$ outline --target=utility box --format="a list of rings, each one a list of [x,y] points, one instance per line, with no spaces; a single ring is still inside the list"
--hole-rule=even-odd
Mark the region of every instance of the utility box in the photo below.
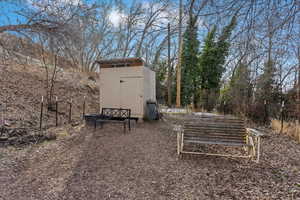
[[[100,109],[105,108],[118,108],[131,109],[131,117],[143,118],[145,117],[146,111],[147,101],[156,101],[156,87],[155,72],[146,67],[144,61],[140,58],[128,58],[124,59],[116,59],[95,61],[99,65],[100,79],[99,83],[100,93]]]

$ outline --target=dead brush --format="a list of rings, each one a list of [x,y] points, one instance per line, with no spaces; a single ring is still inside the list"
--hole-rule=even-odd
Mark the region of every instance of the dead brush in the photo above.
[[[272,119],[271,121],[271,125],[272,129],[279,133],[281,133],[289,136],[290,137],[291,137],[300,143],[300,125],[295,122],[289,121],[291,122],[284,121],[282,125],[281,122],[281,121],[276,119]]]

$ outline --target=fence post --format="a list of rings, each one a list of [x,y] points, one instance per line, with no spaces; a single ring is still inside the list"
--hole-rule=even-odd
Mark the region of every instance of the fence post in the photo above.
[[[264,100],[264,108],[265,114],[264,119],[264,123],[267,124],[268,120],[268,113],[267,102],[268,101]]]
[[[41,105],[40,118],[40,130],[42,130],[42,126],[43,112],[43,95],[41,101]]]
[[[283,101],[282,100],[281,111],[281,127],[280,132],[282,135],[283,132],[283,128],[284,118],[283,109],[284,111],[284,106],[285,102]]]
[[[58,125],[58,99],[56,95],[56,128]]]
[[[295,132],[295,136],[296,142],[297,140],[300,144],[300,139],[299,126],[299,121],[297,118],[295,121],[296,130]]]
[[[85,112],[85,99],[86,97],[84,95],[83,108],[83,118],[84,120]]]
[[[72,109],[72,99],[70,99],[69,105],[70,103],[69,108],[69,123],[71,123],[71,119]]]
[[[3,104],[5,103],[1,104],[0,105],[1,118],[0,121],[0,125],[5,125],[5,104]],[[2,107],[1,108],[2,105],[4,106]]]

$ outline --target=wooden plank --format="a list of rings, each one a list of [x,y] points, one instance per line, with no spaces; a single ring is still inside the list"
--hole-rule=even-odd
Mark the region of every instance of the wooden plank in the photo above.
[[[221,131],[223,130],[217,131],[208,131],[202,130],[204,131],[192,130],[185,130],[184,133],[187,134],[204,135],[227,135],[238,136],[242,136],[249,135],[245,132],[241,132],[225,131]]]
[[[228,129],[220,128],[208,128],[202,127],[204,128],[188,128],[184,129],[186,133],[187,132],[200,132],[198,133],[204,132],[208,133],[213,132],[211,133],[216,132],[221,132],[230,133],[230,132],[242,134],[247,132],[246,131],[242,129],[232,129],[226,128]]]
[[[184,141],[204,141],[219,142],[236,143],[242,143],[246,144],[246,140],[245,139],[241,139],[225,138],[217,138],[201,137],[184,137]]]
[[[204,131],[206,130],[200,131],[186,130],[185,133],[188,134],[206,135],[228,135],[243,136],[247,135],[247,133],[246,132],[242,132],[226,131],[222,130],[218,131]]]
[[[217,134],[234,135],[248,135],[246,131],[241,130],[237,130],[227,129],[228,130],[220,129],[184,129],[184,133],[199,134]]]
[[[217,117],[218,116],[212,117],[208,117],[203,116],[199,117],[191,117],[187,119],[216,119],[231,120],[237,120],[244,121],[244,119],[232,117],[221,117],[223,116]]]
[[[199,126],[184,126],[184,129],[204,129],[202,128],[207,129],[230,129],[235,130],[235,129],[239,130],[243,130],[246,131],[246,129],[242,127],[225,126],[208,126],[203,125]]]
[[[208,132],[219,131],[223,131],[221,132],[225,131],[230,132],[228,131],[237,132],[246,132],[246,130],[241,128],[237,128],[223,127],[184,127],[184,130],[189,131],[195,131],[199,132],[204,131]]]
[[[185,123],[184,128],[199,128],[203,127],[207,128],[205,127],[212,128],[228,128],[239,129],[243,129],[245,130],[244,126],[237,126],[225,124],[202,124],[186,125]]]
[[[199,152],[185,151],[181,151],[181,153],[188,154],[204,155],[217,156],[228,157],[243,158],[249,158],[252,156],[250,155],[236,155],[222,154],[206,153]]]
[[[240,127],[244,129],[245,129],[244,126],[245,128],[245,124],[240,124],[224,123],[219,123],[215,122],[211,123],[205,123],[202,122],[198,123],[187,123],[183,124],[183,126],[190,127],[201,127],[206,126],[221,127]]]
[[[209,125],[220,125],[235,126],[242,126],[246,125],[244,123],[234,122],[235,123],[227,122],[214,122],[216,121],[212,122],[213,121],[208,122],[202,121],[198,121],[200,122],[187,122],[183,124],[186,125],[204,125],[202,124]]]
[[[234,122],[230,122],[218,121],[220,122],[212,121],[207,122],[205,121],[199,121],[197,122],[185,122],[184,125],[190,125],[205,124],[209,124],[207,125],[212,124],[221,124],[230,125],[234,126],[232,125],[240,126],[244,126],[245,124],[246,123]]]
[[[245,122],[235,121],[226,121],[222,120],[218,121],[210,121],[212,120],[207,121],[201,120],[197,120],[199,121],[187,121],[183,123],[186,124],[198,124],[202,123],[209,124],[218,123],[222,124],[222,123],[226,124],[230,124],[243,125],[245,124]]]
[[[207,122],[205,123],[213,122],[217,122],[232,123],[240,123],[242,124],[246,122],[239,120],[229,120],[217,119],[211,120],[213,119],[208,120],[204,119],[206,120],[198,119],[191,119],[187,121],[183,121],[186,123],[192,123]]]
[[[218,138],[222,137],[227,138],[246,138],[246,135],[232,135],[216,134],[183,134],[187,137],[213,137]]]
[[[241,143],[227,142],[211,141],[202,141],[188,140],[184,140],[185,143],[189,143],[202,144],[212,144],[212,145],[214,144],[219,145],[234,146],[250,146],[245,143]]]
[[[197,118],[219,118],[234,119],[242,119],[234,116],[231,116],[217,115],[195,115],[192,117]]]
[[[232,137],[216,136],[209,136],[201,135],[203,136],[196,135],[198,136],[190,135],[184,135],[185,140],[186,138],[195,139],[208,139],[223,140],[221,139],[230,140],[241,140],[246,141],[246,137]]]

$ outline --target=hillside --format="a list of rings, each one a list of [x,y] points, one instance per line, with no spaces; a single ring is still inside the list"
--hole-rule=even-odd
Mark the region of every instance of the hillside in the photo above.
[[[2,137],[15,137],[22,137],[29,134],[40,134],[39,127],[41,104],[41,97],[46,95],[46,81],[45,70],[39,66],[34,64],[30,65],[19,65],[13,62],[9,64],[0,64],[0,71],[1,76],[0,81],[0,113],[2,125],[3,125],[5,121],[5,126],[2,126]],[[69,108],[68,102],[72,99],[72,123],[77,124],[82,121],[83,97],[86,96],[86,112],[97,112],[98,108],[98,91],[96,83],[97,74],[85,74],[64,70],[57,73],[57,80],[54,87],[54,96],[58,96],[58,116],[59,126],[63,126],[68,124]],[[43,131],[55,126],[55,112],[47,110],[46,105],[44,106],[43,125]],[[7,144],[7,140],[3,141],[0,145]]]
[[[27,64],[31,64],[33,63],[37,64],[42,62],[43,56],[48,62],[56,55],[54,54],[45,49],[41,45],[26,38],[22,37],[18,37],[15,35],[10,34],[6,33],[1,33],[0,36],[0,55],[1,57],[11,61],[12,59],[16,62],[27,62]],[[64,57],[56,54],[57,59],[57,63],[60,68],[70,70],[75,67],[73,62],[72,62]]]

